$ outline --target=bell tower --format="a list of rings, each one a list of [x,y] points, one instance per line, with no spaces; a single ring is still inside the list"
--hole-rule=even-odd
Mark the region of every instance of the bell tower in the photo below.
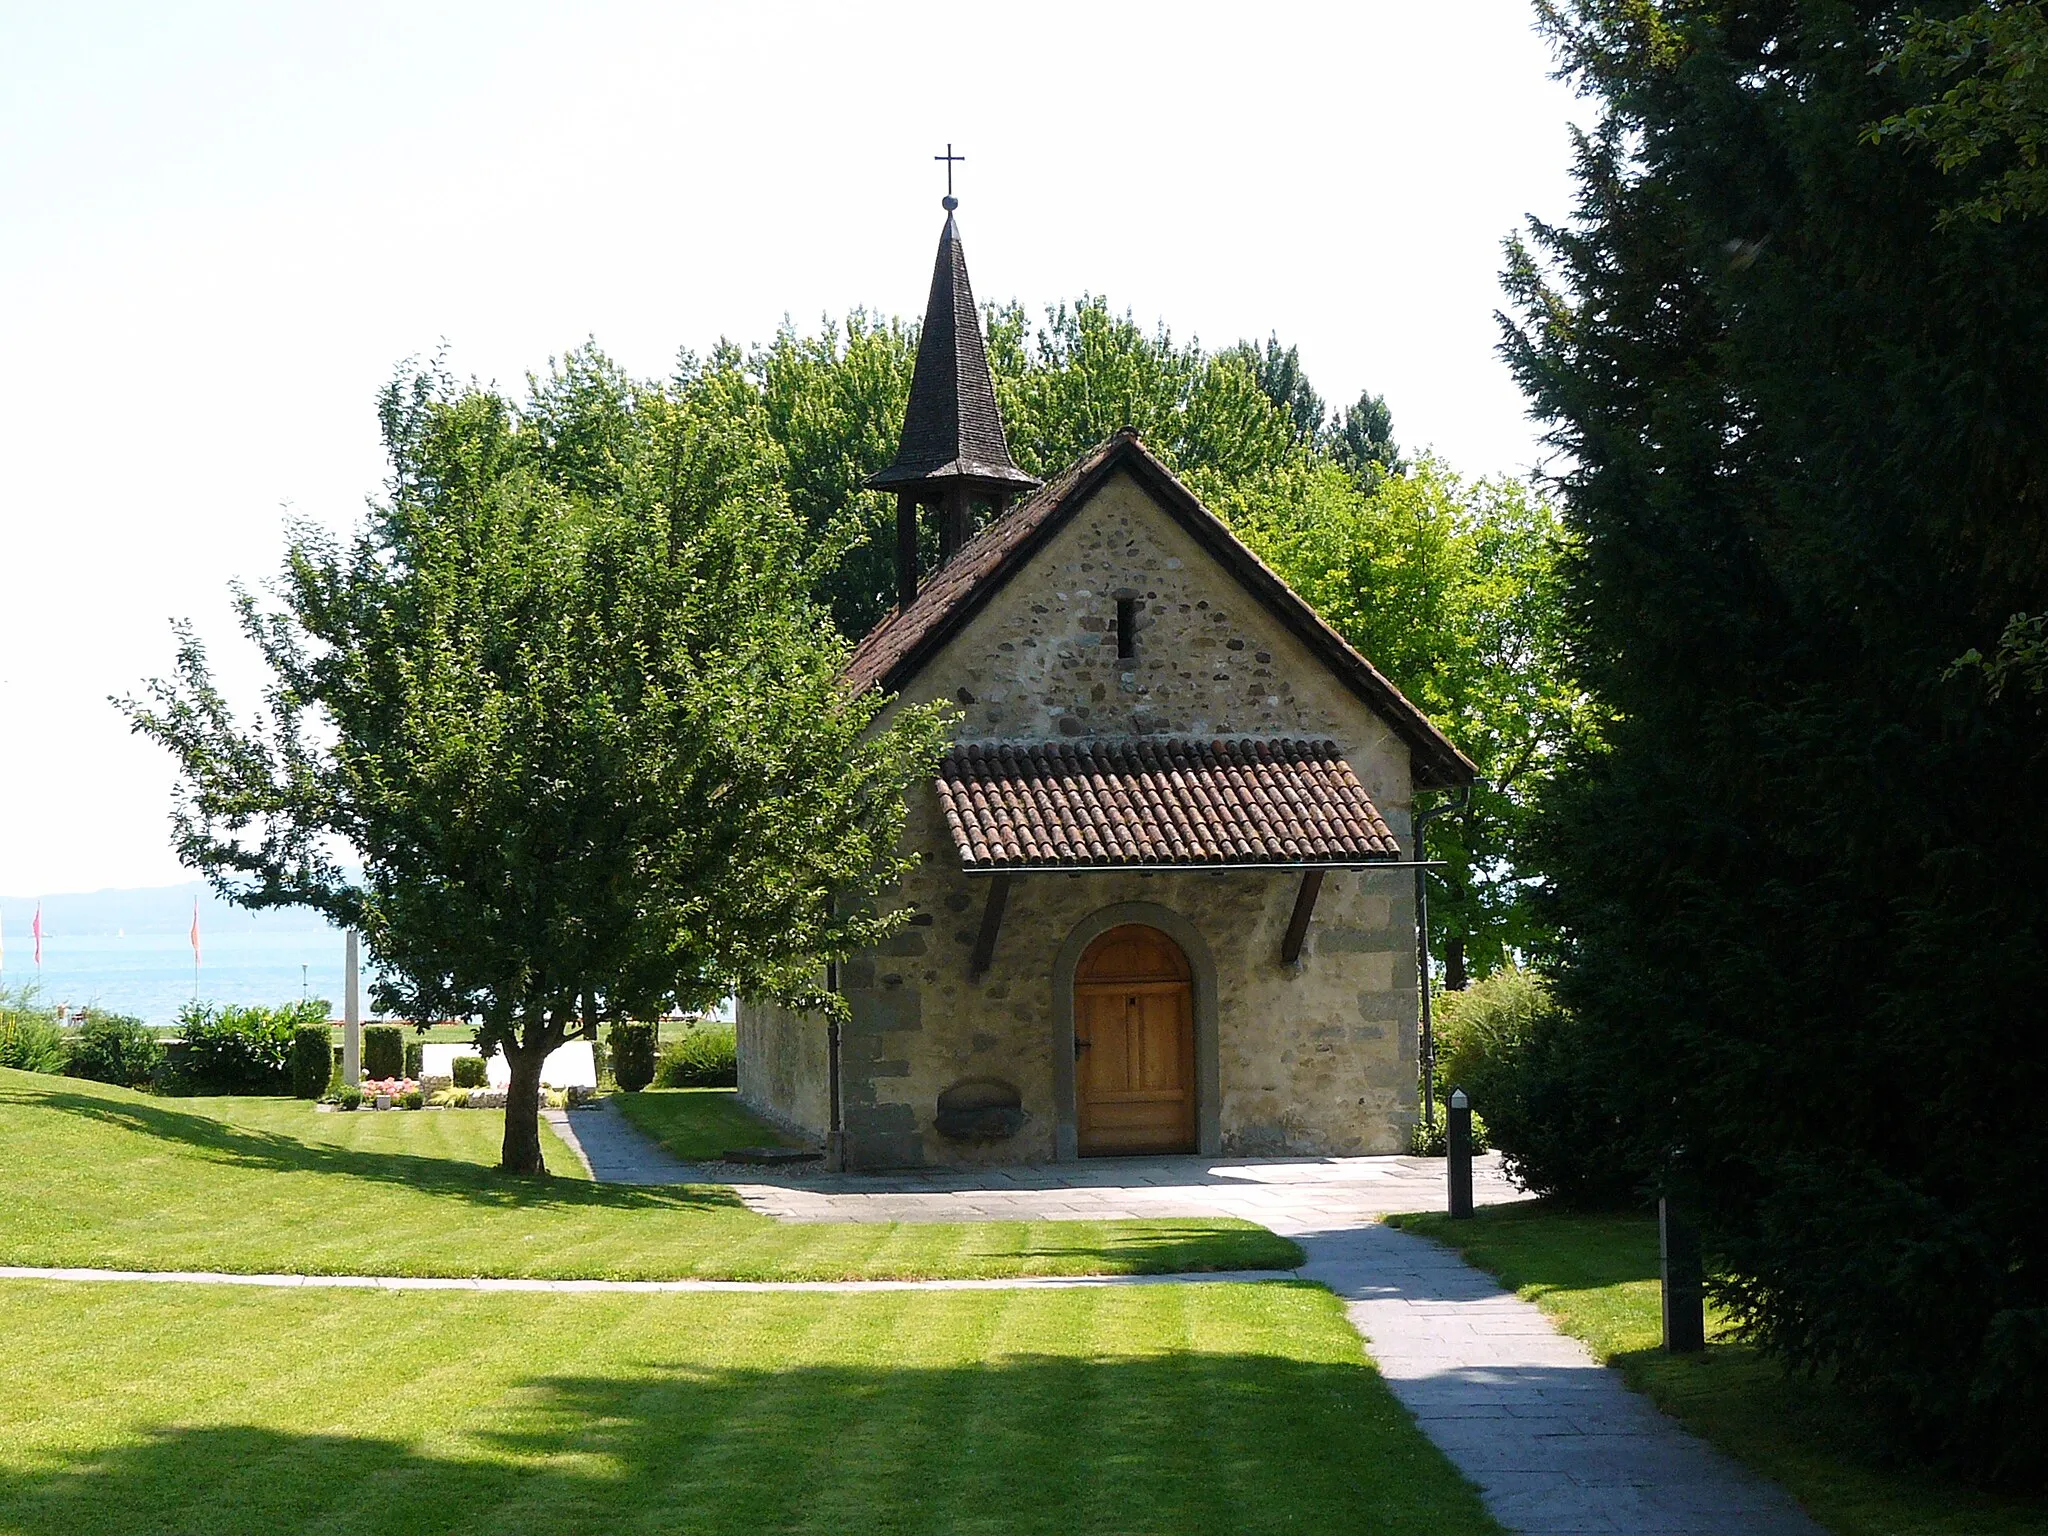
[[[948,192],[941,205],[946,210],[900,443],[893,462],[863,482],[870,488],[897,492],[897,605],[907,609],[918,591],[918,508],[930,506],[938,515],[942,565],[973,535],[975,503],[992,503],[998,513],[1017,496],[1041,483],[1014,465],[1008,449],[955,217],[958,202],[951,192],[952,148],[947,148]]]

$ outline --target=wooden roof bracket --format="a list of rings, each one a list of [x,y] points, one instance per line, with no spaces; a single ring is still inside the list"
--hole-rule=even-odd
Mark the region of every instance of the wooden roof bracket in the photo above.
[[[1307,931],[1320,891],[1326,871],[1318,866],[1304,870],[1294,907],[1282,940],[1280,957],[1283,964],[1294,965],[1298,963]]]
[[[970,965],[970,981],[979,983],[991,967],[1008,897],[1016,876],[1006,871],[997,871],[990,880],[982,920],[973,950]]]

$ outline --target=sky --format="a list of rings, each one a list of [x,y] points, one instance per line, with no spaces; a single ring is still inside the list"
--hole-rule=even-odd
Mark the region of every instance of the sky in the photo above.
[[[1466,474],[1526,472],[1541,457],[1536,430],[1496,353],[1501,243],[1528,218],[1569,212],[1570,124],[1587,113],[1553,71],[1526,0],[1353,0],[1340,4],[719,5],[350,3],[343,5],[13,5],[0,8],[0,689],[0,892],[15,897],[188,879],[168,847],[169,764],[107,702],[169,669],[173,617],[195,623],[231,692],[248,702],[261,681],[233,631],[229,581],[260,584],[277,569],[287,516],[347,527],[382,481],[373,398],[404,360],[444,351],[455,373],[513,387],[564,349],[592,337],[636,373],[663,374],[679,349],[767,339],[786,318],[804,330],[853,306],[913,315],[921,308],[942,216],[940,151],[955,146],[961,229],[978,297],[1042,307],[1086,291],[1211,346],[1278,333],[1329,401],[1384,392],[1403,447],[1430,447]]]

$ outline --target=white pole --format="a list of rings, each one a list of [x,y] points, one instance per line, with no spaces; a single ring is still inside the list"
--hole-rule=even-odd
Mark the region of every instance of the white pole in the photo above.
[[[342,1080],[344,1086],[353,1087],[360,1082],[360,1032],[358,937],[355,930],[349,929],[346,935],[344,1038],[343,1045]]]

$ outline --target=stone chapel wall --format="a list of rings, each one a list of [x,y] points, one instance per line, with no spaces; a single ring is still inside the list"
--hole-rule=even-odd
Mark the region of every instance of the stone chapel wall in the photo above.
[[[964,875],[929,783],[912,792],[906,841],[922,858],[894,898],[913,909],[913,926],[840,970],[852,1017],[842,1050],[849,1161],[855,1167],[1046,1160],[1058,1151],[1055,1053],[1072,1045],[1056,1038],[1053,958],[1080,921],[1115,902],[1157,903],[1187,918],[1208,948],[1218,977],[1220,1120],[1223,1152],[1328,1154],[1402,1151],[1415,1114],[1417,996],[1411,871],[1334,871],[1327,877],[1299,967],[1282,965],[1278,950],[1299,882],[1298,872],[1029,874],[1015,880],[991,972],[976,984],[967,971],[988,882]],[[1116,474],[906,689],[904,700],[948,699],[960,710],[959,741],[1092,740],[1144,735],[1334,738],[1404,847],[1411,827],[1408,748],[1127,475]],[[981,1147],[947,1141],[933,1127],[938,1094],[964,1077],[999,1077],[1019,1087],[1030,1118],[1018,1138]],[[1120,595],[1140,604],[1136,660],[1127,666],[1116,657],[1114,613]],[[741,1085],[776,1106],[783,1102],[766,1065]]]

